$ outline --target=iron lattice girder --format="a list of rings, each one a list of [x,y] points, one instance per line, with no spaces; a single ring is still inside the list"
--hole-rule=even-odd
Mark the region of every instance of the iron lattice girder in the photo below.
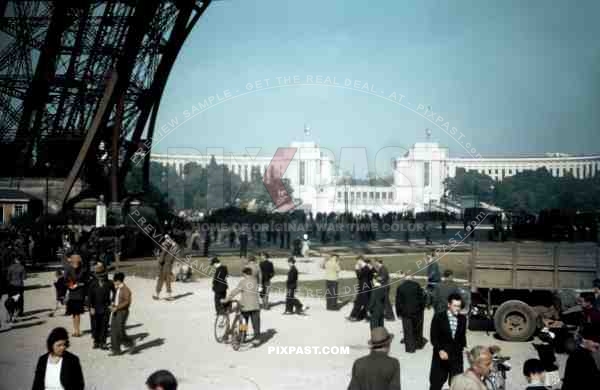
[[[115,68],[119,74],[119,82],[115,89],[106,114],[99,128],[99,135],[114,124],[116,97],[123,96],[124,106],[120,145],[121,165],[132,156],[127,147],[128,141],[138,144],[151,112],[157,110],[167,77],[184,40],[195,23],[210,3],[192,0],[164,1],[155,0],[103,1],[78,0],[40,1],[0,1],[0,67],[0,145],[14,145],[19,151],[21,174],[26,175],[33,154],[51,156],[42,147],[60,139],[78,140],[82,144],[106,88],[106,78]],[[99,138],[91,145],[90,153],[96,149]],[[38,158],[37,165],[43,165],[46,161]]]

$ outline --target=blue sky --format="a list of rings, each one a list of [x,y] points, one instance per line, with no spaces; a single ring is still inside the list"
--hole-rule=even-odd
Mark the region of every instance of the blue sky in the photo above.
[[[576,153],[600,153],[600,44],[599,1],[484,1],[480,0],[442,1],[388,1],[374,2],[310,0],[292,2],[277,0],[242,1],[224,0],[212,4],[199,21],[186,43],[170,76],[159,114],[159,127],[177,118],[181,123],[185,119],[183,112],[199,102],[228,90],[235,96],[245,92],[248,83],[269,79],[271,87],[279,85],[276,78],[297,75],[304,81],[307,75],[335,78],[342,86],[345,79],[367,83],[382,94],[376,96],[356,90],[319,85],[298,85],[259,90],[213,106],[180,126],[154,148],[154,152],[166,152],[188,147],[200,149],[223,147],[227,152],[244,152],[247,147],[260,147],[264,153],[271,153],[295,140],[302,140],[304,123],[310,123],[312,138],[338,156],[342,147],[364,148],[372,164],[380,148],[395,146],[406,148],[416,141],[425,141],[424,128],[433,129],[432,139],[447,145],[454,156],[468,155],[462,145],[467,142],[482,155],[539,153],[549,151]],[[458,141],[415,112],[384,99],[394,91],[405,96],[403,103],[428,106],[464,136]]]

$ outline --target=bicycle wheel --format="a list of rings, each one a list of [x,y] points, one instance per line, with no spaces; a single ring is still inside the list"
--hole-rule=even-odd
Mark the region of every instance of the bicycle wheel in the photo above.
[[[232,348],[236,351],[240,350],[241,340],[242,336],[238,326],[234,326],[232,330]]]
[[[214,328],[214,332],[215,338],[218,343],[222,343],[227,335],[229,331],[230,327],[229,316],[226,314],[218,314],[215,319]]]

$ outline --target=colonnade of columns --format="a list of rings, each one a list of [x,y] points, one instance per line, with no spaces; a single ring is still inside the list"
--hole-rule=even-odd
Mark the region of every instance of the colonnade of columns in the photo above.
[[[544,167],[555,177],[563,177],[569,174],[578,179],[582,179],[596,176],[600,170],[600,159],[593,159],[587,160],[583,159],[571,160],[567,158],[563,159],[541,160],[530,161],[524,160],[502,161],[486,160],[480,161],[450,161],[448,176],[455,177],[456,169],[461,167],[469,171],[473,171],[490,176],[497,181],[501,181],[505,178],[527,170],[535,170]]]

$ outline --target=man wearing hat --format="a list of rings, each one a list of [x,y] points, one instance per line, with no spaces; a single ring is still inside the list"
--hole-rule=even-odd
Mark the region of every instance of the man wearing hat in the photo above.
[[[223,310],[223,305],[220,301],[225,298],[227,293],[228,286],[227,282],[228,272],[227,266],[223,265],[217,257],[215,257],[211,260],[210,264],[215,268],[215,272],[213,276],[212,287],[214,294],[215,309],[217,314],[221,314]]]
[[[390,346],[394,336],[387,331],[384,327],[378,327],[371,330],[371,338],[368,343],[371,350],[370,354],[356,360],[353,365],[352,371],[352,375],[348,390],[378,390],[382,389],[397,390],[401,390],[400,373],[400,365],[397,359],[389,356]]]

